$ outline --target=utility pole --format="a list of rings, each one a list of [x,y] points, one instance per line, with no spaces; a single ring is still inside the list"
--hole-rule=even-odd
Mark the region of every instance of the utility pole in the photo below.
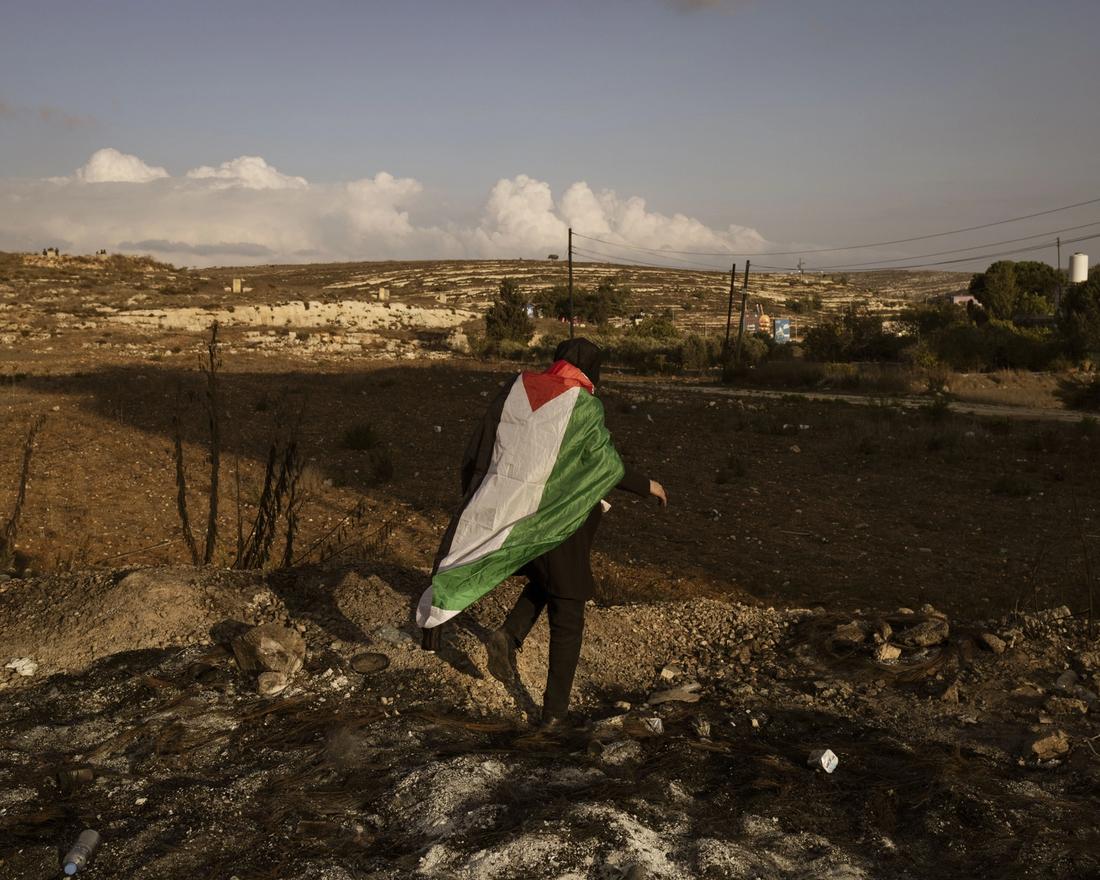
[[[736,265],[734,262],[731,266],[729,295],[725,339],[723,347],[723,364],[728,358],[729,352],[733,305],[734,294],[736,282]]]
[[[746,260],[742,298],[740,310],[740,314],[739,329],[737,341],[736,358],[738,365],[741,361],[742,345],[745,323],[745,315],[747,299],[747,290],[751,261]]]
[[[568,281],[569,303],[569,334],[570,338],[574,338],[574,301],[573,278],[573,237],[572,228],[568,227]]]

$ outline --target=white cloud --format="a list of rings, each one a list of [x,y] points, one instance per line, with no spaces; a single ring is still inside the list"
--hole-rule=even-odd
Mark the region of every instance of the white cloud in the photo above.
[[[186,176],[193,179],[208,179],[217,181],[218,185],[228,187],[236,186],[251,189],[295,189],[308,187],[308,183],[304,178],[282,174],[260,156],[243,156],[224,162],[216,168],[209,166],[201,166],[187,171]]]
[[[522,174],[493,184],[477,221],[461,223],[439,214],[423,200],[423,186],[417,179],[382,173],[339,184],[315,184],[279,172],[260,157],[241,157],[214,167],[195,168],[181,178],[113,149],[99,150],[73,177],[36,181],[0,179],[0,249],[35,249],[53,244],[71,252],[90,252],[98,248],[143,253],[187,265],[390,259],[545,257],[548,252],[564,253],[567,228],[613,242],[679,250],[761,251],[766,242],[756,230],[738,225],[716,230],[689,216],[651,211],[641,197],[621,197],[611,191],[594,191],[584,181],[568,187],[557,201],[549,183]],[[73,182],[144,182],[141,187],[73,186]],[[588,247],[629,259],[633,252],[591,242]]]
[[[135,183],[145,183],[155,180],[168,177],[168,172],[162,167],[150,166],[136,156],[123,153],[116,149],[108,147],[94,152],[86,164],[74,172],[73,179],[86,183],[107,183],[112,182]]]

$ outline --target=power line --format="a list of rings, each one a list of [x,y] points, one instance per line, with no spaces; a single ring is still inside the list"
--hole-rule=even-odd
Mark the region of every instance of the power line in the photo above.
[[[846,264],[836,264],[815,267],[819,270],[842,269],[849,269],[888,263],[901,262],[931,257],[965,252],[979,249],[1032,240],[1038,238],[1057,235],[1090,227],[1100,225],[1100,221],[1093,222],[1018,238],[985,243],[977,245],[919,255]]]
[[[574,236],[619,247],[659,254],[678,254],[722,257],[793,256],[854,250],[903,244],[979,230],[1035,218],[1089,205],[1100,203],[1100,197],[1076,203],[991,222],[934,233],[887,241],[872,242],[838,247],[796,250],[780,252],[708,252],[647,247],[610,241],[574,232]]]
[[[693,271],[679,266],[670,266],[665,263],[658,263],[645,261],[634,258],[629,259],[623,256],[593,249],[582,249],[574,245],[574,253],[583,253],[590,256],[607,258],[610,262],[615,262],[620,265],[629,265],[648,266],[665,269],[675,269],[683,271]],[[765,269],[777,271],[797,271],[797,267],[787,266],[776,266],[754,263],[753,268]],[[693,263],[714,272],[724,273],[728,270],[723,267],[696,261],[682,261]],[[668,259],[679,259],[671,257]]]
[[[891,269],[906,269],[925,268],[973,262],[992,258],[1008,256],[1051,248],[1055,246],[1055,241],[1052,240],[1038,245],[1021,248],[1013,248],[1008,250],[975,255],[947,260],[923,263],[918,263],[889,267]],[[1100,233],[1090,235],[1062,241],[1062,244],[1071,244],[1100,238]]]

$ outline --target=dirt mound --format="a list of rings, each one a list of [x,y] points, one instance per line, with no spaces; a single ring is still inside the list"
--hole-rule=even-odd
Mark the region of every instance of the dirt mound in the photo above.
[[[13,657],[29,657],[37,663],[42,673],[77,671],[96,660],[125,651],[181,646],[209,640],[212,628],[227,619],[247,620],[255,615],[257,593],[263,589],[262,579],[253,574],[205,571],[199,572],[189,567],[43,577],[25,581],[13,580],[0,585],[0,616],[4,633],[4,652]]]

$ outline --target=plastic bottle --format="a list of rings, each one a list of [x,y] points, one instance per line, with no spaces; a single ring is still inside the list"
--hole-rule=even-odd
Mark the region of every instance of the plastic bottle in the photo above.
[[[69,876],[74,875],[86,866],[99,846],[101,838],[97,831],[90,829],[84,829],[79,836],[64,858],[63,865],[64,873]]]

